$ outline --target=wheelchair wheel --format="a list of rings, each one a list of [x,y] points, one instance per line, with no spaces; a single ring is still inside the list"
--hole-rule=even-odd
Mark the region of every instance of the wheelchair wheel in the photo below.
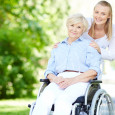
[[[107,94],[105,90],[101,89],[99,89],[95,94],[92,101],[91,106],[89,113],[89,115],[114,115],[113,110],[113,103],[111,97]]]

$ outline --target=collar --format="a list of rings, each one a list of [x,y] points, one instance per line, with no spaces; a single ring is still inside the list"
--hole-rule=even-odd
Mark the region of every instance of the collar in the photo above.
[[[74,42],[81,41],[84,39],[81,35],[79,38],[74,41]],[[61,42],[62,43],[67,43],[68,45],[68,41],[67,41],[69,37],[68,37]]]

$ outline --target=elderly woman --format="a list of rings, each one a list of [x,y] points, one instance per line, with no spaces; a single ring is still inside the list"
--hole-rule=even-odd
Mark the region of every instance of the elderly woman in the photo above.
[[[51,83],[48,85],[38,99],[37,99],[35,107],[33,111],[33,115],[48,115],[51,109],[53,103],[55,105],[54,115],[70,115],[72,106],[72,104],[79,96],[83,96],[89,83],[89,80],[93,79],[99,75],[100,73],[100,63],[101,57],[99,53],[95,49],[90,46],[89,47],[90,41],[85,39],[81,36],[87,29],[88,25],[88,24],[87,20],[81,15],[80,14],[76,14],[71,16],[67,19],[67,21],[68,37],[59,44],[57,48],[53,49],[52,53],[51,54],[51,58],[49,59],[48,66],[45,72],[45,77],[49,79]]]
[[[102,59],[107,60],[111,60],[109,61],[115,60],[115,24],[112,24],[112,7],[110,3],[104,0],[100,1],[95,5],[93,13],[93,18],[87,18],[87,20],[89,24],[88,31],[86,32],[84,32],[83,36],[87,39],[91,40],[90,46],[93,47],[101,54],[102,58]],[[54,45],[54,48],[57,48],[58,47],[58,43]]]

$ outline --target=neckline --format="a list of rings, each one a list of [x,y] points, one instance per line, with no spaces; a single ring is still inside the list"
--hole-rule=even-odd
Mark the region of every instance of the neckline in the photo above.
[[[106,37],[106,34],[102,37],[95,39],[91,37],[88,33],[87,31],[87,35],[92,39],[95,41],[99,39],[102,39]]]

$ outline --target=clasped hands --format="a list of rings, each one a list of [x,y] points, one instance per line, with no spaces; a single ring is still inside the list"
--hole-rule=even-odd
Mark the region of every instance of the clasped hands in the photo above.
[[[57,76],[59,77],[55,77],[53,80],[54,83],[58,84],[61,89],[64,89],[73,84],[74,79],[72,78],[64,78],[61,76]]]

